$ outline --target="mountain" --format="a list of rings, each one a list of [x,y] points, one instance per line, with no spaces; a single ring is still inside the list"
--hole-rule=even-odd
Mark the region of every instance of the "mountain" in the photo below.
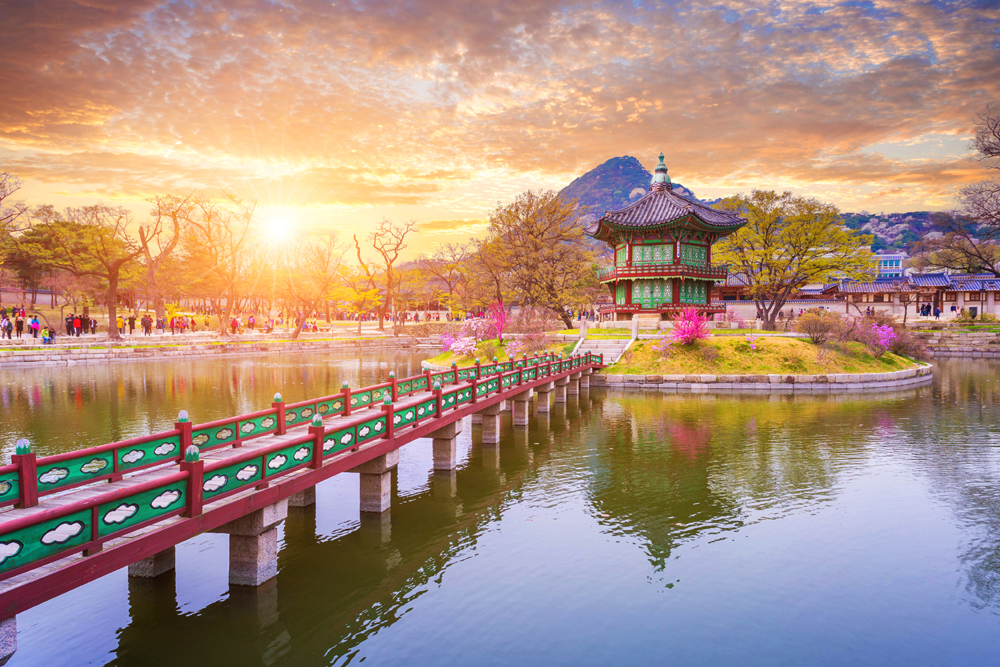
[[[558,193],[565,197],[578,200],[587,214],[598,217],[610,210],[620,209],[635,201],[648,191],[652,176],[634,156],[624,156],[611,159],[576,179]],[[693,193],[676,182],[673,188],[684,195],[694,197]]]
[[[635,201],[648,191],[652,176],[634,156],[624,156],[611,159],[574,180],[558,194],[579,201],[582,208],[581,224],[586,225],[610,210],[620,209]],[[937,213],[926,211],[892,214],[873,214],[864,211],[857,213],[843,213],[844,224],[849,228],[875,235],[872,251],[907,251],[913,242],[936,234],[932,220]],[[693,192],[678,183],[674,183],[674,190],[697,200]],[[710,205],[721,200],[698,200]]]

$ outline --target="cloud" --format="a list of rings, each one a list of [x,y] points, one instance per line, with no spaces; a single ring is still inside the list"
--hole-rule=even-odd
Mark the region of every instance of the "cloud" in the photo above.
[[[175,503],[181,497],[181,492],[175,489],[171,489],[163,492],[151,500],[150,506],[155,509],[164,509]]]
[[[251,422],[249,422],[244,424],[240,427],[240,431],[246,434],[248,434],[254,431],[257,425]]]
[[[660,149],[666,150],[672,177],[699,192],[766,186],[809,194],[835,186],[908,187],[908,202],[980,178],[975,167],[940,179],[902,159],[864,160],[866,146],[911,142],[928,135],[965,136],[986,99],[1000,96],[995,46],[1000,13],[995,3],[846,3],[817,9],[813,2],[623,3],[601,0],[582,5],[551,0],[495,4],[471,2],[354,3],[168,2],[141,0],[124,4],[52,0],[41,13],[30,3],[8,3],[0,60],[0,88],[9,92],[0,110],[0,142],[14,154],[4,164],[47,194],[68,191],[133,200],[164,191],[214,193],[223,187],[275,204],[323,207],[323,219],[338,218],[348,208],[433,206],[424,233],[467,236],[498,200],[507,200],[523,189],[561,184],[613,156],[632,153],[650,167]],[[934,158],[930,161],[948,173],[962,158]]]
[[[7,560],[7,559],[17,555],[20,551],[23,545],[17,541],[11,541],[9,542],[0,542],[0,565]]]
[[[43,534],[40,542],[45,545],[61,544],[80,534],[84,527],[84,523],[79,521],[59,523],[59,525]]]
[[[192,437],[192,443],[197,446],[201,446],[209,441],[210,437],[207,433],[202,433]]]
[[[81,466],[80,471],[87,474],[93,474],[99,472],[107,467],[109,463],[106,459],[94,458]]]
[[[270,469],[275,470],[281,468],[288,460],[286,456],[282,455],[278,455],[268,461],[267,466]]]
[[[51,469],[39,476],[39,482],[43,484],[55,484],[65,478],[69,475],[69,469],[57,467]]]
[[[218,474],[203,482],[203,490],[209,492],[217,491],[226,485],[228,481],[228,477],[224,475]]]
[[[217,440],[223,441],[228,439],[232,437],[234,433],[233,429],[229,428],[225,428],[216,432],[215,436]]]
[[[371,432],[371,428],[368,427],[368,426],[364,426],[359,429],[358,433],[359,437],[364,438],[368,436]]]
[[[145,456],[145,452],[142,450],[132,450],[127,453],[120,458],[122,462],[131,464],[136,462],[140,460]]]
[[[276,420],[271,417],[267,417],[260,422],[261,427],[266,430],[272,428],[276,424]]]
[[[303,460],[309,456],[310,452],[309,448],[303,447],[294,452],[293,456],[294,460],[299,461]]]
[[[345,445],[350,443],[353,438],[353,433],[344,433],[340,438],[340,442]]]
[[[108,525],[119,524],[132,517],[138,510],[138,505],[132,504],[122,504],[108,512],[103,516],[102,521]]]
[[[174,451],[177,446],[173,443],[166,442],[159,445],[153,450],[154,454],[158,456],[164,456]]]

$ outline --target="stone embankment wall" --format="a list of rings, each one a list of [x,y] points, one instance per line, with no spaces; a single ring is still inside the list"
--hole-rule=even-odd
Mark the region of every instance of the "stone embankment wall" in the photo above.
[[[917,368],[885,373],[812,375],[621,375],[597,373],[591,378],[591,387],[625,387],[684,392],[723,392],[746,391],[781,392],[845,392],[863,390],[881,390],[903,388],[928,384],[932,381],[932,366],[928,365]]]
[[[247,343],[234,342],[221,344],[199,343],[170,346],[147,345],[139,347],[100,347],[94,346],[74,348],[54,346],[20,350],[0,350],[0,362],[4,367],[65,366],[89,363],[106,363],[116,361],[143,360],[201,356],[235,355],[365,350],[414,347],[419,341],[410,337],[394,338],[375,338],[330,340],[266,341]]]
[[[932,356],[937,358],[958,357],[993,358],[1000,358],[1000,333],[988,332],[974,332],[946,330],[917,331],[916,335],[926,343]]]

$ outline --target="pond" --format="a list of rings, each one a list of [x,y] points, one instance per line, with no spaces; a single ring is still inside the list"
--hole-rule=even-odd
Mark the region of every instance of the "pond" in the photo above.
[[[669,395],[595,389],[532,419],[527,431],[513,429],[506,414],[500,447],[483,446],[468,419],[460,438],[461,466],[453,473],[431,473],[431,441],[421,439],[402,449],[387,521],[359,516],[357,475],[342,474],[318,486],[316,508],[291,511],[279,534],[279,576],[258,590],[227,586],[227,536],[206,533],[177,547],[177,571],[152,581],[130,581],[123,569],[18,616],[19,648],[8,665],[310,665],[385,664],[566,665],[661,664],[960,665],[993,663],[1000,636],[1000,364],[983,361],[941,361],[932,386],[882,395],[762,396]],[[344,378],[354,386],[419,370],[420,354],[385,352],[359,358],[278,356],[1,371],[4,448],[25,434],[46,454],[166,428],[183,408],[200,422],[262,407],[280,390],[288,401],[335,392]]]

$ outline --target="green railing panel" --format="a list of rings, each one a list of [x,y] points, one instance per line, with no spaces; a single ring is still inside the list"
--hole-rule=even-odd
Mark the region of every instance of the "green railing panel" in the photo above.
[[[0,503],[19,498],[19,479],[16,471],[0,476]]]
[[[185,507],[186,483],[183,480],[176,482],[100,505],[98,509],[98,534],[102,537],[127,529],[135,525],[164,515]]]
[[[137,467],[166,460],[180,455],[180,436],[176,435],[132,446],[119,448],[118,452],[119,470],[124,471]],[[4,500],[0,495],[0,501]]]
[[[352,447],[356,441],[356,427],[352,426],[334,431],[326,434],[323,441],[323,448],[324,456],[336,453]]]
[[[358,442],[364,442],[368,440],[382,436],[386,431],[386,417],[382,413],[380,416],[360,424],[357,429],[357,434]]]
[[[394,413],[394,426],[398,427],[408,425],[412,423],[416,420],[416,407],[411,407]]]
[[[423,402],[418,405],[416,409],[417,417],[419,419],[425,419],[434,415],[436,410],[436,401],[432,399]]]
[[[34,525],[3,535],[0,539],[0,572],[4,572],[85,544],[91,539],[91,510],[87,509],[64,517]]]
[[[446,394],[442,394],[442,409],[448,409],[456,407],[457,403],[457,399],[458,391],[453,391]]]
[[[206,500],[217,495],[239,488],[252,485],[262,479],[261,462],[259,458],[218,469],[210,473],[205,471],[202,488],[203,496]]]
[[[333,416],[341,413],[344,408],[344,402],[342,398],[335,398],[317,402],[316,405],[316,413],[321,415],[322,417]]]
[[[370,390],[362,392],[354,393],[350,396],[350,404],[352,408],[368,407],[372,402],[372,392]]]
[[[273,476],[281,472],[295,467],[307,462],[311,459],[313,443],[302,443],[267,454],[266,459],[266,470],[268,477]]]
[[[416,379],[412,381],[412,390],[416,391],[428,388],[428,382],[426,377]]]
[[[410,381],[398,383],[397,388],[397,393],[401,395],[408,393],[412,390],[412,383]]]
[[[465,403],[470,402],[472,398],[472,392],[471,388],[466,388],[457,392],[456,399],[456,404],[459,405]]]
[[[485,395],[488,392],[489,388],[488,382],[487,384],[480,384],[476,386],[476,393],[477,397]]]
[[[383,398],[387,396],[391,397],[391,387],[385,387],[372,390],[371,394],[373,403],[376,404],[380,403],[383,399]]]
[[[216,447],[231,443],[237,440],[237,423],[235,419],[230,423],[216,427],[200,429],[193,431],[192,436],[192,443],[201,448],[205,448]]]
[[[89,454],[57,463],[39,465],[37,469],[37,476],[39,493],[45,493],[55,489],[88,481],[109,474],[113,472],[113,450],[97,454]]]
[[[270,414],[263,416],[239,421],[239,425],[238,429],[240,437],[244,438],[256,435],[273,432],[277,430],[277,414]]]
[[[311,421],[312,416],[317,413],[317,408],[316,404],[310,404],[295,408],[290,409],[286,408],[286,426],[296,425]]]

